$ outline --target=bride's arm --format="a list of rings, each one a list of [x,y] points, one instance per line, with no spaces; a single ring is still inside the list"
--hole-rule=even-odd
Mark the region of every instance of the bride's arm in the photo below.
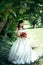
[[[23,36],[18,35],[18,28],[16,28],[15,35],[18,37],[23,38]]]
[[[30,38],[27,31],[25,31],[27,35],[27,39],[31,39]]]
[[[18,35],[18,28],[16,28],[15,34],[17,37],[21,37],[22,36]]]
[[[15,34],[17,37],[21,37],[18,35],[18,28],[16,28]]]

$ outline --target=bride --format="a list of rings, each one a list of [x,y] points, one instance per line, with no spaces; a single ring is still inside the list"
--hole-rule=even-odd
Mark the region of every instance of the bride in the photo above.
[[[10,51],[8,59],[11,63],[16,64],[23,64],[28,63],[29,64],[33,62],[34,62],[42,56],[36,52],[33,51],[29,42],[27,38],[27,34],[24,29],[23,26],[23,20],[20,20],[19,22],[16,30],[15,33],[17,37],[17,39],[13,44]]]

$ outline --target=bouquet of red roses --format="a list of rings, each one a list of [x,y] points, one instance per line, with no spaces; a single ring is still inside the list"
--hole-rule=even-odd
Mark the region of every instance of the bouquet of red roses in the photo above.
[[[26,32],[22,32],[20,36],[26,37],[27,36]]]

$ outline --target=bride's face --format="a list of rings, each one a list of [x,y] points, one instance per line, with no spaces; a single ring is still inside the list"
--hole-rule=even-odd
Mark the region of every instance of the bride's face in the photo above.
[[[22,23],[20,23],[20,27],[23,27],[25,25]]]

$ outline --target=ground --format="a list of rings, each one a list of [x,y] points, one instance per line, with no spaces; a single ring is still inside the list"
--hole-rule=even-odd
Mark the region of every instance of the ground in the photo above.
[[[29,39],[28,39],[31,45],[34,50],[39,52],[43,55],[43,28],[38,28],[36,29],[26,29],[27,33],[28,33]],[[9,51],[12,45],[8,43],[4,43],[0,42],[0,65],[15,65],[13,64],[8,61],[8,57]],[[35,62],[29,65],[43,65],[43,56],[41,58]],[[30,64],[26,64],[24,65],[28,65]],[[21,65],[21,64],[20,63],[20,65]]]

